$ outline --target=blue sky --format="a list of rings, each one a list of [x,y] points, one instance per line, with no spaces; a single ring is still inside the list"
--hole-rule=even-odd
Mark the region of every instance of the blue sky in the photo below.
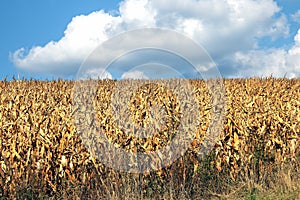
[[[188,0],[184,1],[174,0],[159,1],[155,0],[130,0],[120,1],[112,0],[108,1],[92,0],[83,1],[75,0],[2,0],[0,4],[0,80],[20,74],[21,77],[50,79],[59,77],[66,78],[74,77],[80,65],[92,50],[111,37],[125,31],[132,30],[137,28],[158,27],[173,29],[192,38],[206,48],[218,66],[222,76],[229,77],[266,76],[271,75],[281,77],[285,75],[289,77],[300,77],[300,30],[300,3],[296,0],[263,0],[259,1],[249,0],[237,1],[227,0],[223,1],[215,0]]]

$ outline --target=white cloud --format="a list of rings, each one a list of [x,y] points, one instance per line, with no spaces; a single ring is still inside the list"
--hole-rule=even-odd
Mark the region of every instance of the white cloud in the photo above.
[[[29,71],[67,75],[76,73],[81,63],[96,47],[109,38],[119,33],[137,28],[150,27],[159,27],[171,29],[186,34],[205,47],[219,65],[222,59],[230,57],[232,65],[240,63],[247,67],[247,71],[269,71],[270,65],[265,65],[266,69],[256,68],[260,60],[250,59],[257,54],[263,59],[265,63],[272,62],[274,67],[283,65],[281,60],[276,61],[275,56],[289,57],[285,63],[295,64],[297,57],[292,55],[296,50],[292,49],[284,56],[283,50],[279,50],[258,51],[257,38],[268,36],[273,39],[290,34],[286,16],[280,13],[280,9],[274,0],[263,0],[259,1],[253,0],[225,0],[221,1],[217,0],[187,0],[183,1],[177,0],[124,0],[120,5],[119,12],[119,16],[113,16],[103,11],[94,12],[88,15],[81,15],[73,18],[66,30],[63,38],[56,42],[52,41],[42,47],[34,47],[26,54],[23,47],[12,54],[12,58],[16,66]],[[286,68],[278,67],[278,75]],[[161,38],[161,41],[168,43],[168,38]],[[151,42],[151,38],[146,38]],[[105,52],[105,54],[110,54],[110,52]]]
[[[68,74],[76,72],[76,71],[83,60],[88,56],[91,51],[104,41],[109,38],[108,30],[113,29],[113,26],[120,21],[120,17],[114,17],[102,11],[94,12],[86,16],[82,15],[73,18],[64,33],[64,37],[57,42],[51,41],[43,47],[38,46],[31,48],[26,56],[24,48],[19,49],[11,55],[15,65],[20,68],[30,71],[59,74]]]
[[[235,53],[235,62],[237,66],[241,66],[237,69],[238,73],[234,76],[240,77],[255,76],[266,77],[272,75],[275,77],[281,77],[285,76],[291,78],[300,77],[300,28],[297,34],[294,39],[294,46],[287,51],[283,49],[270,49],[266,51],[260,50],[252,50],[247,53]]]
[[[268,0],[257,1],[249,0],[243,0],[239,1],[233,0],[226,0],[222,1],[216,0],[204,0],[200,1],[190,0],[182,1],[162,0],[154,0],[150,2],[157,8],[157,24],[160,25],[169,27],[189,35],[201,44],[203,44],[214,57],[218,57],[238,51],[250,49],[256,46],[256,37],[269,36],[275,38],[281,35],[287,35],[289,31],[284,15],[277,18],[273,16],[281,10],[274,1]]]
[[[111,74],[105,70],[104,70],[101,68],[92,68],[94,69],[89,69],[89,70],[79,77],[79,79],[83,80],[88,79],[111,79],[113,78]]]
[[[242,53],[236,53],[235,55],[236,63],[238,63],[239,68],[237,68],[238,72],[236,75],[244,77],[251,76],[257,76],[261,77],[270,76],[271,74],[276,77],[285,75],[283,71],[286,67],[286,56],[287,56],[285,51],[280,49],[271,49],[266,51],[260,50],[252,50],[249,52],[244,54]]]
[[[121,78],[124,79],[148,79],[150,78],[146,76],[142,71],[137,71],[138,70],[134,71],[130,71],[123,74]]]
[[[120,5],[120,16],[121,16],[124,23],[123,24],[125,27],[130,29],[135,28],[154,26],[155,26],[156,21],[155,20],[156,11],[149,6],[148,4],[148,0],[129,0],[122,2]]]
[[[296,22],[300,24],[300,10],[297,11],[297,12],[292,15],[292,19]]]

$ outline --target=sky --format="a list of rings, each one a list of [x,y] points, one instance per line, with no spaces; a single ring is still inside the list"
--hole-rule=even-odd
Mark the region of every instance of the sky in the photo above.
[[[112,0],[107,1],[99,0],[25,0],[1,0],[0,7],[0,79],[15,77],[42,79],[64,78],[69,79],[75,78],[81,65],[96,48],[117,35],[125,32],[143,28],[161,28],[175,31],[184,35],[203,46],[217,66],[222,76],[226,78],[232,78],[257,76],[262,77],[268,76],[293,78],[300,77],[300,3],[296,0],[162,0],[126,0],[122,1]],[[146,77],[140,70],[127,73],[135,77]],[[161,43],[168,41],[168,37],[160,37]],[[144,68],[151,67],[146,64]]]

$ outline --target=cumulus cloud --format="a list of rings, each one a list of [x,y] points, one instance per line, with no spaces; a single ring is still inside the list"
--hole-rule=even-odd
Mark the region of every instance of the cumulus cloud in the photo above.
[[[109,31],[114,28],[112,27],[120,21],[120,17],[114,17],[102,11],[94,12],[86,16],[82,15],[74,17],[67,27],[64,33],[64,37],[57,41],[51,41],[43,47],[39,46],[31,48],[27,54],[24,48],[19,49],[11,55],[13,61],[16,66],[25,70],[36,72],[59,74],[67,75],[74,74],[77,70],[80,64],[90,53],[94,49],[101,43],[109,38]]]
[[[300,28],[297,34],[294,39],[294,44],[292,48],[288,50],[280,49],[270,49],[265,51],[261,50],[252,50],[246,53],[235,53],[235,63],[237,66],[237,70],[236,77],[246,77],[250,75],[253,76],[265,77],[271,75],[275,77],[281,77],[285,76],[291,78],[300,77]]]
[[[81,81],[82,80],[89,79],[111,79],[113,78],[111,74],[105,70],[101,68],[92,68],[94,69],[90,69],[83,75],[85,76],[80,76]]]
[[[218,1],[220,0],[208,0],[200,1],[190,0],[184,1],[158,0],[154,0],[150,2],[157,8],[157,24],[160,26],[167,26],[188,35],[206,47],[209,52],[215,57],[219,57],[230,54],[234,52],[244,50],[255,47],[257,42],[256,38],[265,36],[269,36],[275,38],[281,35],[288,35],[289,29],[286,23],[286,18],[283,14],[278,17],[274,17],[280,10],[276,3],[270,0],[257,1],[249,0],[236,1],[232,0]]]
[[[140,28],[144,27],[155,26],[156,22],[155,16],[156,14],[156,10],[149,5],[148,0],[126,0],[121,3],[119,9],[120,15],[122,19],[122,28],[126,30],[127,29]]]
[[[270,64],[266,64],[262,67],[258,68],[259,60],[251,59],[257,55],[262,59],[264,63],[272,62],[272,66],[278,66],[278,74],[280,74],[285,70],[291,70],[287,63],[295,65],[297,57],[293,56],[297,50],[291,48],[289,52],[279,49],[263,51],[258,49],[258,38],[265,37],[270,37],[274,40],[280,37],[289,35],[289,28],[286,15],[280,13],[280,9],[274,0],[242,0],[238,1],[232,0],[203,0],[199,1],[195,0],[125,0],[119,4],[119,16],[114,16],[101,10],[87,15],[81,15],[73,18],[64,33],[64,37],[57,41],[51,41],[47,45],[34,47],[27,52],[24,48],[19,49],[11,55],[13,62],[18,67],[30,71],[47,73],[49,74],[68,75],[76,73],[81,63],[96,47],[109,38],[122,32],[138,28],[156,27],[160,27],[174,30],[187,35],[206,48],[220,67],[224,67],[221,62],[225,58],[230,58],[230,65],[241,64],[240,70],[237,66],[234,71],[241,72],[241,69],[251,72],[261,71],[274,72],[274,70],[270,70]],[[285,57],[286,64],[282,64],[283,60],[276,60],[277,56]],[[161,40],[167,43],[169,38],[162,38]],[[151,42],[151,38],[144,37]],[[104,54],[111,54],[107,50]],[[111,51],[117,51],[112,47]]]
[[[137,71],[132,71],[126,72],[123,74],[121,78],[124,79],[148,79],[150,78],[146,76],[142,71],[139,71],[135,70]]]

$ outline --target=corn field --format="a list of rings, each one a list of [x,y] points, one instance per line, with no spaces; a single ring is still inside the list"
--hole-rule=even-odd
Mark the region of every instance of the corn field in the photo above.
[[[300,137],[300,79],[278,79],[272,78],[222,79],[226,91],[225,98],[224,116],[221,129],[216,129],[218,137],[213,140],[213,147],[206,155],[202,155],[202,146],[207,130],[215,128],[210,126],[213,116],[213,108],[212,96],[203,80],[189,80],[199,108],[197,113],[183,109],[180,99],[172,91],[153,83],[146,84],[133,92],[129,102],[123,102],[112,95],[117,82],[112,80],[98,80],[96,95],[92,98],[80,96],[81,93],[74,94],[75,81],[58,80],[54,81],[20,80],[0,81],[0,199],[130,199],[134,198],[147,199],[189,199],[221,197],[231,194],[234,188],[240,185],[263,185],[266,190],[281,182],[282,170],[289,180],[284,189],[288,192],[297,192],[300,198],[300,187],[292,182],[300,181]],[[198,118],[195,131],[188,133],[192,137],[189,147],[184,154],[162,169],[157,168],[158,164],[152,159],[142,161],[153,170],[142,173],[131,173],[119,171],[100,162],[102,156],[114,155],[93,147],[108,145],[98,138],[100,128],[108,141],[116,147],[134,153],[147,153],[156,151],[171,142],[176,135],[181,122]],[[121,105],[127,105],[125,113],[121,118],[127,127],[132,127],[131,122],[139,126],[153,124],[153,134],[149,137],[138,137],[132,134],[128,134],[118,127],[118,122],[114,118],[112,99]],[[74,98],[89,99],[94,111],[93,119],[86,119],[84,107],[74,103]],[[163,107],[162,113],[164,121],[156,126],[155,121],[151,114],[151,107]],[[92,127],[89,133],[84,132],[86,126]],[[132,80],[130,84],[134,85],[139,80]],[[119,164],[123,166],[124,159],[120,159]],[[184,110],[192,115],[184,115]],[[81,125],[84,120],[88,123]],[[131,91],[130,87],[125,91]]]

